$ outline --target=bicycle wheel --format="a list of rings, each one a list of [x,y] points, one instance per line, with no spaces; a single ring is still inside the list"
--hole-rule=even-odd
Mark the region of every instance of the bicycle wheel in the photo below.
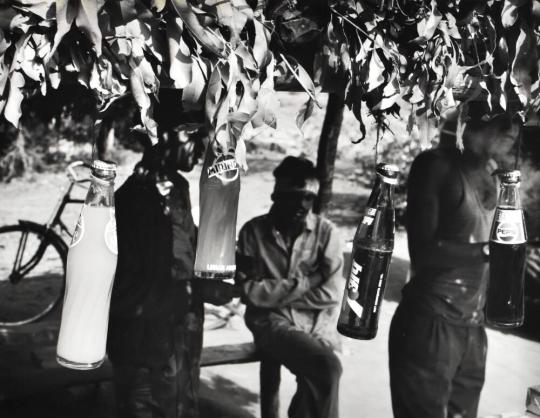
[[[0,326],[18,326],[38,320],[53,310],[63,296],[64,287],[66,251],[58,242],[60,238],[54,239],[55,235],[46,236],[41,226],[34,224],[23,224],[0,227]]]

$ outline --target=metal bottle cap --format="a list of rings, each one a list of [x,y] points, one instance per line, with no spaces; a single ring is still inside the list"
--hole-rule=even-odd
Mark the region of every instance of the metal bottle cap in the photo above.
[[[383,181],[389,184],[396,185],[398,182],[399,169],[397,165],[393,164],[383,163],[379,163],[376,167],[376,171],[378,175],[380,175]]]
[[[94,160],[91,165],[92,174],[97,177],[102,179],[111,180],[115,178],[116,174],[117,164],[114,162],[110,161]]]
[[[521,174],[519,170],[502,170],[498,173],[497,173],[502,183],[511,184],[515,184],[520,182]]]

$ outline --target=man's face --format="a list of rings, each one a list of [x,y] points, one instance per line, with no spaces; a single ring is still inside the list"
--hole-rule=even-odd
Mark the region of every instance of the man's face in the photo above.
[[[164,160],[166,169],[172,171],[181,170],[179,171],[190,172],[201,156],[203,149],[198,142],[201,141],[192,140],[182,132],[171,131],[168,132],[169,146]]]
[[[296,224],[304,222],[309,212],[312,208],[316,195],[310,192],[293,191],[291,192],[275,192],[272,197],[274,202],[274,209],[281,222],[285,223]]]
[[[499,120],[488,126],[488,132],[484,137],[485,145],[485,151],[487,156],[503,163],[510,158],[514,158],[513,154],[511,151],[518,137],[519,131],[519,125],[517,122],[506,120],[501,121]]]

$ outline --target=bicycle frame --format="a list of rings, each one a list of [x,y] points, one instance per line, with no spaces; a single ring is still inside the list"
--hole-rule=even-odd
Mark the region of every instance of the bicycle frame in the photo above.
[[[28,229],[21,238],[12,271],[9,277],[10,282],[14,284],[18,283],[21,279],[39,263],[49,244],[57,240],[62,242],[67,249],[67,246],[60,236],[50,229],[48,230],[42,225],[27,221],[20,220],[19,223],[22,227],[28,225]],[[43,234],[45,238],[43,239],[34,255],[25,264],[21,266],[23,256],[27,241],[28,234],[31,232],[31,229],[40,228],[40,226],[43,230]]]
[[[20,240],[13,268],[9,278],[10,281],[15,284],[19,281],[38,264],[51,241],[57,238],[66,244],[62,237],[54,232],[54,227],[58,226],[61,232],[65,233],[72,238],[72,234],[61,218],[66,205],[74,203],[81,204],[85,203],[83,199],[75,199],[71,197],[71,193],[75,185],[85,183],[90,181],[90,179],[85,179],[79,180],[72,168],[83,165],[88,166],[81,162],[74,162],[67,168],[70,175],[70,181],[68,186],[63,189],[63,193],[61,197],[58,201],[47,223],[43,225],[35,224],[44,227],[43,235],[44,237],[39,245],[38,249],[26,264],[21,265],[24,252],[26,247],[29,230],[24,233]],[[22,225],[31,223],[21,220],[18,222]]]
[[[72,234],[65,224],[61,219],[62,214],[66,206],[66,205],[74,203],[83,204],[85,200],[81,199],[75,199],[71,198],[71,192],[73,188],[76,184],[81,184],[90,180],[79,180],[81,181],[70,180],[70,184],[63,190],[65,190],[62,196],[58,201],[56,206],[49,220],[45,225],[47,231],[52,230],[55,226],[59,226],[61,231],[65,233],[71,238]]]

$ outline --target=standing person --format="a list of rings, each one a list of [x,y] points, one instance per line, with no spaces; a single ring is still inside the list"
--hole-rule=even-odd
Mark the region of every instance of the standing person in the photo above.
[[[254,218],[245,224],[239,235],[237,259],[237,283],[241,286],[244,300],[247,306],[245,317],[246,324],[253,334],[256,346],[268,357],[285,366],[296,376],[298,387],[289,408],[289,416],[296,418],[338,418],[338,403],[339,381],[342,370],[340,362],[334,351],[339,344],[336,328],[338,309],[343,289],[341,275],[342,259],[341,242],[335,226],[328,220],[311,212],[318,186],[315,169],[312,163],[306,159],[289,156],[285,158],[273,172],[276,180],[272,196],[273,204],[268,214]]]
[[[483,312],[488,274],[489,236],[493,213],[497,199],[496,183],[488,168],[491,158],[508,154],[517,135],[518,127],[507,115],[500,115],[488,121],[481,121],[478,106],[471,104],[470,117],[463,134],[464,151],[458,150],[455,145],[444,146],[421,153],[413,162],[408,182],[407,211],[406,224],[411,265],[411,281],[404,287],[402,300],[395,313],[390,327],[389,350],[390,379],[393,409],[395,418],[476,418],[479,399],[484,382],[487,345]]]
[[[177,170],[190,171],[201,153],[201,141],[182,140],[178,132],[171,128],[160,134],[160,141],[155,147],[148,146],[133,173],[115,194],[118,241],[118,263],[112,295],[108,341],[108,354],[113,366],[118,418],[191,418],[199,416],[198,399],[200,358],[202,346],[204,312],[203,302],[224,303],[230,299],[228,292],[230,285],[207,281],[192,281],[196,239],[196,228],[192,217],[188,182]]]

